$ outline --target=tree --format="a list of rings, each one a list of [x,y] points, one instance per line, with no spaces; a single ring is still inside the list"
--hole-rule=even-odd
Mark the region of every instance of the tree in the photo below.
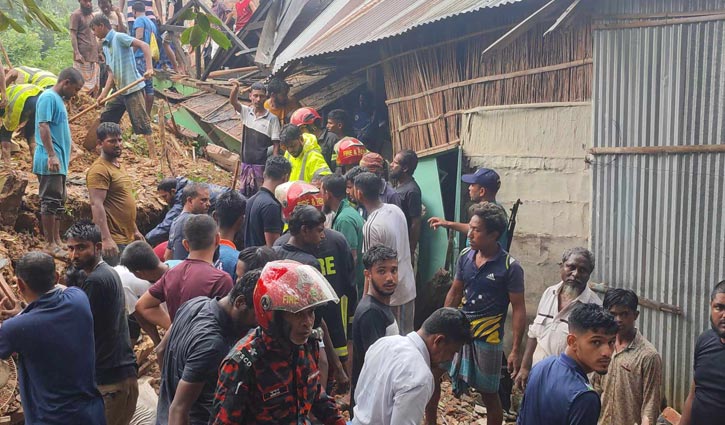
[[[190,45],[195,48],[200,46],[205,43],[210,38],[221,48],[226,50],[231,46],[231,42],[223,32],[211,25],[222,26],[223,24],[217,16],[201,12],[195,12],[188,8],[177,21],[181,22],[188,20],[194,20],[194,25],[185,29],[180,36],[181,44]]]
[[[3,32],[10,28],[19,33],[26,33],[25,29],[17,22],[17,16],[25,20],[26,24],[38,23],[45,28],[58,32],[63,32],[66,30],[61,27],[45,12],[40,8],[34,0],[0,0],[0,32]]]

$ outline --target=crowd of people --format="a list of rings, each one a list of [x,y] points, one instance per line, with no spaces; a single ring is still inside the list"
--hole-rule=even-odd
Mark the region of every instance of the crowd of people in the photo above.
[[[75,64],[57,76],[22,66],[3,73],[3,159],[8,160],[10,135],[25,120],[28,143],[41,139],[33,148],[33,173],[38,176],[45,252],[32,251],[16,261],[16,282],[24,303],[1,313],[7,318],[0,327],[0,357],[17,354],[21,397],[27,423],[129,424],[139,412],[137,370],[133,347],[144,332],[155,344],[161,377],[155,424],[346,424],[334,396],[348,397],[352,425],[436,424],[442,380],[446,374],[457,397],[474,389],[486,407],[487,424],[502,425],[509,402],[500,392],[502,378],[511,380],[524,391],[518,424],[656,424],[662,407],[662,358],[636,326],[640,304],[634,291],[613,288],[601,299],[587,285],[595,266],[595,254],[579,246],[562,254],[560,282],[545,289],[527,332],[524,268],[507,251],[510,239],[507,212],[495,199],[502,183],[497,171],[484,167],[462,176],[474,205],[468,222],[453,222],[434,216],[423,222],[422,192],[414,177],[419,157],[411,149],[397,152],[390,163],[378,153],[379,141],[369,139],[376,112],[357,114],[351,127],[345,110],[330,110],[324,118],[315,108],[300,106],[282,79],[252,84],[247,105],[239,101],[239,82],[233,81],[229,100],[243,122],[237,190],[175,176],[161,180],[156,188],[169,207],[162,221],[144,235],[138,230],[132,182],[123,160],[121,116],[128,111],[134,133],[146,136],[150,156],[154,155],[149,114],[153,94],[150,38],[157,15],[150,1],[129,4],[128,20],[106,0],[99,2],[102,13],[93,16],[90,0],[79,0],[80,8],[71,18]],[[111,89],[129,86],[133,88],[105,105],[95,132],[99,155],[86,174],[92,220],[78,220],[61,236],[60,226],[72,141],[64,101],[84,89],[104,97]],[[725,280],[716,285],[710,298],[712,328],[701,335],[695,348],[694,378],[680,424],[712,424],[725,403],[722,366],[725,362]],[[460,254],[444,304],[415,328],[417,254],[423,225],[465,233],[467,246]],[[504,327],[511,306],[512,348],[504,353]],[[61,286],[53,257],[70,257]],[[360,95],[361,112],[370,100],[364,93]],[[230,13],[217,2],[215,13]]]

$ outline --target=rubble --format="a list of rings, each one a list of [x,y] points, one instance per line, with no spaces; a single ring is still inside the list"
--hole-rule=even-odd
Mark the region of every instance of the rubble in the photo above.
[[[182,150],[195,149],[190,140],[180,140],[167,131],[163,138],[166,143],[162,146],[159,125],[152,124],[157,150],[162,154],[159,162],[149,160],[145,139],[130,134],[131,126],[127,116],[120,122],[123,130],[124,150],[121,159],[134,184],[134,194],[138,208],[137,222],[142,234],[149,230],[159,222],[164,212],[165,204],[156,194],[156,185],[161,178],[182,175],[194,181],[228,185],[231,181],[231,174],[201,157],[194,158]],[[44,248],[39,221],[40,201],[38,194],[38,179],[32,172],[31,158],[26,143],[18,139],[19,148],[13,155],[11,168],[0,168],[0,292],[0,304],[5,308],[11,308],[6,292],[10,291],[16,301],[20,299],[14,280],[13,263],[26,253]],[[92,218],[85,180],[86,171],[98,156],[98,152],[88,152],[81,146],[90,125],[99,113],[89,113],[70,125],[74,143],[67,178],[67,198],[64,216],[61,221],[61,232],[80,218]],[[17,377],[11,375],[8,385],[0,387],[0,401],[10,400],[4,406],[0,403],[0,423],[23,423],[19,392],[16,387]],[[147,348],[150,340],[137,344],[136,351],[144,360],[142,366],[145,375],[151,377],[150,383],[158,393],[160,374],[154,353]],[[71,116],[90,104],[88,97],[69,101],[67,113]],[[61,274],[68,264],[67,259],[56,258],[57,271]]]
[[[0,205],[2,205],[2,214],[0,214],[0,225],[10,225],[14,226],[28,181],[27,177],[22,172],[16,171],[11,171],[0,174]]]

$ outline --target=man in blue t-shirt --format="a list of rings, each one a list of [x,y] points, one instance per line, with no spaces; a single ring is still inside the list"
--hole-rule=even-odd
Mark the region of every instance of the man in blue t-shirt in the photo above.
[[[143,1],[136,1],[132,6],[135,17],[132,34],[136,38],[151,46],[151,39],[152,33],[158,41],[157,29],[156,25],[145,14],[145,6]],[[154,94],[153,79],[145,79],[144,95],[146,110],[149,115],[153,104]],[[137,70],[142,76],[147,68],[146,61],[144,57],[144,53],[140,49],[136,48],[134,54]]]
[[[103,400],[95,385],[95,363],[93,329],[94,324],[88,299],[80,288],[61,289],[55,285],[58,278],[53,258],[46,254],[35,251],[25,255],[17,262],[16,271],[18,290],[28,305],[18,316],[6,320],[0,328],[0,358],[7,359],[14,353],[18,354],[20,392],[26,424],[106,424]]]
[[[61,72],[55,85],[38,96],[36,108],[35,133],[40,139],[41,143],[36,145],[33,161],[33,171],[39,178],[39,194],[41,201],[41,223],[46,244],[47,251],[53,255],[64,255],[59,230],[59,221],[64,212],[64,204],[66,197],[65,183],[71,152],[72,143],[67,111],[64,104],[64,99],[71,99],[83,86],[84,80],[80,72],[73,68],[66,68]]]
[[[601,306],[593,303],[582,303],[574,307],[569,317],[569,330],[565,352],[557,356],[551,356],[536,364],[532,369],[519,412],[517,425],[596,425],[599,419],[601,404],[599,397],[588,380],[587,374],[594,372],[601,375],[606,374],[613,354],[618,326],[613,316]]]
[[[234,282],[236,281],[236,267],[239,253],[234,242],[235,236],[240,229],[245,217],[246,203],[245,197],[235,190],[229,190],[218,196],[216,203],[216,208],[212,215],[218,223],[220,236],[219,255],[214,265],[218,269],[222,270],[228,273]]]

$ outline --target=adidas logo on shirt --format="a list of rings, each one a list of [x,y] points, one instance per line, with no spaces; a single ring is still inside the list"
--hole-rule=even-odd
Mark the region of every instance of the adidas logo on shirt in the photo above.
[[[496,280],[494,275],[495,274],[491,273],[485,277],[488,279],[494,281]]]

